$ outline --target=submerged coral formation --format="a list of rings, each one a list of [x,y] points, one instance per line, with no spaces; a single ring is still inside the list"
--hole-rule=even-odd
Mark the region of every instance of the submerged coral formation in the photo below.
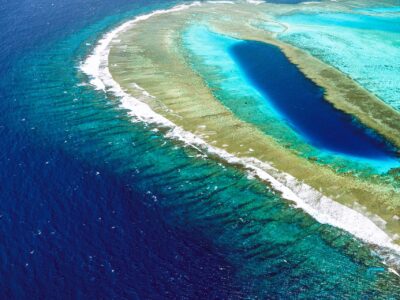
[[[324,25],[337,15],[340,19],[335,26],[350,26],[360,31],[360,44],[367,34],[375,36],[380,34],[370,28],[364,28],[347,16],[364,13],[366,22],[372,18],[382,27],[383,36],[397,30],[396,24],[389,28],[379,20],[385,16],[371,16],[350,1],[340,2],[305,3],[301,5],[285,5],[216,1],[179,6],[167,11],[158,11],[123,24],[104,38],[83,68],[93,79],[98,88],[108,89],[120,98],[121,104],[136,119],[157,124],[166,135],[194,147],[204,154],[226,163],[232,163],[254,175],[281,193],[284,198],[291,200],[322,223],[328,223],[346,230],[367,242],[398,250],[400,203],[399,185],[395,170],[399,167],[398,149],[400,145],[400,115],[393,97],[378,92],[379,74],[366,85],[348,65],[348,56],[336,65],[328,50],[335,37],[328,39],[334,30]],[[251,41],[271,45],[296,67],[287,72],[297,72],[321,91],[318,99],[340,118],[346,118],[348,129],[354,131],[355,136],[362,135],[372,143],[358,147],[362,153],[373,143],[386,154],[364,156],[358,153],[344,153],[327,148],[316,139],[312,142],[298,122],[311,121],[304,118],[295,120],[280,110],[279,105],[267,97],[276,97],[270,90],[260,91],[260,86],[251,81],[232,54],[232,46],[241,41]],[[336,146],[347,147],[352,135],[341,140],[336,136]],[[320,28],[325,42],[316,44],[316,27]],[[330,122],[332,114],[314,123],[317,127]],[[309,103],[299,103],[297,114],[307,111]],[[313,26],[309,26],[307,16],[314,14],[318,16]],[[282,90],[292,82],[281,82]],[[328,16],[320,15],[320,11],[330,12]],[[356,56],[359,52],[353,51],[346,54]],[[286,100],[296,96],[295,90]],[[384,38],[376,42],[385,44]],[[267,72],[274,72],[275,65]],[[394,18],[390,12],[388,18]],[[372,62],[376,68],[377,61]]]

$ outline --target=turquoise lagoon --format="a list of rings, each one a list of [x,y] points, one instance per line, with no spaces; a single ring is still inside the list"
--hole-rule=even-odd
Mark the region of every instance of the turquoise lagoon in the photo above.
[[[22,98],[20,104],[29,125],[26,130],[36,132],[35,140],[38,145],[59,145],[62,156],[71,157],[88,168],[95,181],[106,186],[105,194],[90,193],[91,186],[67,186],[75,201],[70,202],[71,207],[84,211],[85,217],[73,219],[76,236],[66,238],[65,246],[74,256],[71,268],[80,282],[74,295],[79,295],[83,289],[88,295],[100,294],[115,297],[136,295],[170,298],[165,293],[186,297],[261,298],[267,295],[272,298],[299,297],[323,298],[359,295],[367,297],[394,297],[399,294],[398,279],[367,246],[346,232],[325,224],[321,224],[283,199],[265,184],[247,177],[245,173],[231,166],[225,166],[213,160],[198,156],[196,151],[173,142],[149,125],[131,121],[126,111],[120,108],[116,98],[94,90],[76,69],[81,59],[91,51],[92,38],[125,16],[121,15],[96,24],[61,41],[25,57],[12,71]],[[83,249],[77,252],[73,239],[81,242],[83,233],[92,234],[99,228],[107,229],[108,236],[98,235],[99,243],[93,245],[100,253],[87,263],[89,253]],[[41,276],[36,281],[51,288],[45,295],[58,295],[63,292],[54,280]],[[107,272],[101,279],[102,287],[93,287],[94,267],[105,263]],[[79,188],[89,198],[87,206],[82,206],[74,188]],[[90,203],[92,196],[95,203],[110,199],[103,209]],[[123,198],[119,195],[120,185],[132,193]],[[45,247],[34,257],[50,257]],[[40,259],[32,268],[38,271],[44,266]],[[160,283],[157,287],[147,282],[150,277]],[[126,204],[114,212],[114,202]],[[69,218],[64,217],[66,229],[70,227]],[[115,259],[118,253],[126,257],[120,261]],[[69,213],[61,202],[61,212]],[[50,264],[46,269],[52,275],[53,269]],[[89,241],[97,240],[97,236],[90,236]],[[116,244],[106,247],[108,240]],[[107,227],[102,225],[111,217]],[[111,274],[111,266],[117,270]],[[86,214],[93,215],[93,221]],[[42,223],[47,224],[47,216]],[[79,214],[73,210],[73,216]]]
[[[313,55],[342,71],[356,81],[362,86],[396,109],[400,111],[400,82],[399,78],[400,70],[400,21],[399,6],[393,7],[375,8],[336,13],[328,13],[321,11],[316,11],[312,13],[296,13],[280,17],[278,21],[287,26],[288,30],[278,35],[280,39],[308,51]],[[371,15],[370,10],[377,13]]]
[[[363,169],[367,167],[371,167],[380,172],[384,172],[400,164],[394,153],[395,149],[374,132],[365,128],[354,118],[333,108],[331,104],[325,101],[323,97],[323,90],[309,80],[293,65],[289,61],[277,47],[259,42],[243,41],[212,32],[206,26],[192,26],[184,33],[184,44],[190,54],[191,65],[205,80],[219,100],[242,119],[255,125],[284,145],[299,152],[306,157],[318,157],[322,162],[338,165],[346,165],[347,169]]]
[[[5,298],[30,299],[66,299],[70,298],[147,299],[199,299],[210,298],[233,299],[336,298],[397,299],[400,294],[399,280],[369,247],[346,232],[325,224],[320,224],[301,210],[295,208],[265,184],[250,178],[241,170],[198,155],[196,151],[170,140],[150,125],[132,121],[127,110],[121,109],[117,97],[95,90],[89,83],[90,79],[78,71],[80,64],[92,51],[97,39],[113,27],[140,14],[173,5],[169,3],[137,4],[139,8],[108,2],[103,15],[92,20],[82,5],[99,5],[96,1],[71,1],[67,7],[55,5],[48,17],[37,16],[29,31],[17,31],[24,35],[18,37],[15,32],[14,16],[10,13],[10,29],[5,31],[4,46],[19,57],[11,61],[0,56],[1,64],[11,63],[7,73],[1,68],[2,80],[0,84],[2,114],[0,131],[2,147],[1,227],[2,239],[0,289]],[[264,113],[255,115],[268,130],[280,132],[290,140],[300,139],[283,121],[264,124],[265,116],[277,121],[276,113],[257,90],[248,84],[236,90],[239,95],[254,94],[249,100]],[[22,45],[13,46],[12,41],[26,42],[34,34],[48,40],[21,54]],[[47,37],[45,27],[53,29],[57,34],[56,38]],[[46,11],[51,1],[37,0]],[[234,76],[244,76],[235,69],[227,68]],[[20,9],[24,20],[32,11]],[[81,24],[72,30],[67,24]],[[253,109],[241,113],[253,114]],[[7,13],[7,6],[18,2],[4,4]],[[298,142],[312,152],[306,144]],[[233,60],[225,60],[228,66]]]

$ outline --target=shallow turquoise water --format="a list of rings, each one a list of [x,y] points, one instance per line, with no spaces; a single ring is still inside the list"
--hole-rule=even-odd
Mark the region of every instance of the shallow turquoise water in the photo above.
[[[400,3],[397,4],[399,4],[398,6],[388,7],[370,7],[366,8],[354,9],[355,11],[364,12],[382,13],[399,13],[400,11]]]
[[[282,40],[304,49],[347,74],[362,86],[376,95],[395,109],[400,110],[400,101],[398,96],[400,92],[400,83],[398,79],[400,72],[400,15],[392,14],[390,10],[386,13],[381,13],[377,16],[371,16],[367,14],[355,13],[325,13],[309,14],[297,13],[281,17],[279,21],[288,25],[289,29],[285,33],[278,35]],[[384,11],[389,10],[385,7]]]
[[[200,159],[195,151],[165,139],[162,132],[152,132],[153,127],[140,123],[132,123],[125,110],[119,108],[118,99],[93,89],[77,68],[100,36],[121,21],[141,13],[168,5],[155,3],[153,7],[117,14],[79,30],[74,30],[20,55],[12,64],[0,84],[2,112],[0,130],[2,147],[1,166],[2,190],[0,226],[2,235],[0,292],[7,299],[63,299],[80,298],[133,299],[276,298],[397,298],[400,294],[400,282],[368,247],[344,232],[327,225],[320,224],[282,199],[265,185],[257,181],[248,179],[245,173],[233,167],[225,166],[212,159]],[[74,9],[64,22],[70,22],[83,6],[80,2],[71,5]],[[42,17],[34,28],[42,32]]]
[[[336,109],[324,99],[323,90],[306,77],[297,67],[291,63],[278,47],[255,41],[239,41],[229,48],[229,53],[249,81],[271,104],[279,113],[305,141],[320,149],[356,157],[386,161],[391,160],[396,161],[395,148],[376,134],[362,128],[362,125],[350,116]]]
[[[88,49],[83,46],[87,38],[104,26],[94,27],[32,57],[27,57],[19,67],[28,63],[31,67],[18,75],[19,87],[28,100],[22,104],[27,109],[29,124],[38,128],[38,142],[45,137],[53,143],[62,144],[66,154],[76,156],[96,170],[118,175],[137,193],[143,195],[143,200],[132,199],[157,212],[146,226],[154,227],[157,223],[167,227],[171,235],[184,231],[186,236],[202,237],[199,247],[210,247],[200,251],[216,252],[228,262],[218,268],[231,268],[236,271],[225,274],[228,278],[220,282],[220,290],[213,293],[237,297],[241,295],[262,297],[267,295],[272,298],[302,295],[306,297],[325,297],[361,294],[367,297],[380,294],[396,295],[397,289],[392,286],[398,279],[392,276],[378,258],[371,255],[368,248],[359,248],[360,243],[347,234],[330,226],[319,224],[301,211],[293,208],[261,183],[248,179],[244,173],[231,167],[225,167],[210,159],[198,159],[194,151],[182,148],[165,139],[162,134],[151,131],[151,127],[138,123],[131,123],[125,111],[118,108],[118,99],[106,98],[102,92],[94,92],[90,86],[81,86],[82,79],[74,67]],[[176,251],[174,260],[159,262],[176,272],[182,272],[190,285],[191,271],[181,254]],[[132,261],[132,267],[166,251],[161,244],[159,249],[152,247],[150,257],[137,251]],[[200,281],[193,291],[183,289],[177,294],[188,295],[199,287]],[[38,90],[34,79],[39,77],[41,87],[52,87]],[[205,289],[200,295],[208,295],[208,283],[204,281]],[[173,280],[170,274],[166,273],[166,279]],[[160,291],[156,289],[151,292],[156,296]],[[373,271],[377,266],[385,271]],[[150,268],[148,276],[154,276]]]
[[[367,155],[369,142],[364,145],[357,150],[352,146],[359,145],[364,138],[371,139],[351,121],[344,121],[346,116],[336,112],[329,104],[324,105],[324,100],[321,96],[322,92],[308,80],[302,77],[296,68],[287,68],[289,73],[279,72],[278,67],[271,62],[269,68],[273,68],[269,72],[258,76],[267,77],[271,73],[276,73],[284,82],[275,82],[271,87],[271,91],[260,87],[252,80],[232,54],[232,49],[238,45],[241,41],[210,32],[205,26],[193,26],[185,32],[184,39],[185,46],[194,57],[190,56],[189,62],[196,71],[200,73],[207,83],[212,87],[217,98],[243,120],[255,124],[267,134],[272,136],[281,143],[299,151],[306,156],[316,156],[324,162],[339,166],[346,165],[345,170],[352,169],[363,169],[371,167],[380,172],[384,172],[400,164],[393,155],[376,152],[376,157]],[[345,122],[350,130],[344,130],[343,137],[336,137],[332,132],[332,127],[324,133],[320,132],[318,123],[329,117],[324,115],[323,111],[329,112],[338,117],[331,122],[339,122],[331,125],[338,130]],[[291,99],[296,98],[296,93],[290,94],[291,88],[296,78],[295,74],[299,74],[298,89],[312,89],[308,97],[296,99],[308,103],[293,103],[290,107],[283,108],[280,102],[289,103]],[[288,95],[273,93],[273,88],[277,85],[281,86]],[[268,67],[268,63],[260,63],[264,69]],[[312,104],[311,98],[318,99],[316,103]],[[352,131],[354,136],[344,137]],[[292,66],[285,59],[287,67]],[[270,59],[279,60],[281,56]],[[305,127],[309,128],[313,133],[308,132]],[[270,81],[276,78],[271,76]],[[287,83],[289,88],[284,88]],[[314,112],[314,117],[309,115]],[[309,125],[303,124],[309,122]]]
[[[311,24],[314,26],[337,26],[355,29],[390,32],[400,33],[400,16],[376,16],[347,13],[324,13],[302,14],[298,13],[292,15],[280,17],[279,20],[285,22],[301,25],[307,25]],[[384,9],[383,11],[392,11],[394,10]]]

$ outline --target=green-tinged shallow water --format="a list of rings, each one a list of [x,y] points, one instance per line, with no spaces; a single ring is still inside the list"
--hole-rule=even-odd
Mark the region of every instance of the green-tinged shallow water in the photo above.
[[[186,56],[189,64],[202,76],[218,99],[240,118],[259,127],[265,133],[271,136],[280,143],[306,157],[313,157],[342,171],[357,170],[365,170],[369,172],[385,172],[400,165],[395,155],[385,148],[383,138],[376,138],[359,129],[359,125],[349,117],[334,110],[330,104],[320,103],[325,101],[322,96],[323,90],[309,80],[288,61],[277,47],[266,45],[265,54],[261,54],[260,50],[256,50],[247,56],[254,62],[253,70],[263,68],[257,74],[249,75],[245,66],[241,66],[237,57],[233,54],[235,48],[243,41],[214,33],[204,26],[192,25],[184,34],[183,40],[184,50],[188,52]],[[262,78],[263,83],[255,83],[255,78]],[[250,48],[241,52],[251,52]]]
[[[357,10],[339,13],[327,13],[319,10],[314,13],[296,13],[279,18],[279,21],[287,25],[289,29],[278,36],[283,40],[308,51],[313,55],[342,71],[397,110],[400,110],[400,102],[399,98],[400,90],[399,76],[400,72],[400,14],[396,11],[397,7],[388,8],[376,15],[368,13],[368,8],[362,11]]]
[[[69,252],[52,258],[56,264],[43,264],[46,260],[31,262],[32,268],[17,267],[22,276],[15,275],[15,269],[2,274],[7,282],[7,296],[28,298],[31,289],[26,286],[40,286],[45,292],[32,292],[35,297],[90,297],[154,299],[202,299],[207,298],[244,299],[395,299],[400,297],[400,280],[371,248],[344,231],[319,223],[284,199],[264,183],[249,177],[245,171],[199,154],[196,150],[165,138],[163,130],[130,118],[127,110],[121,109],[119,99],[102,91],[95,91],[79,68],[80,63],[92,50],[98,38],[113,26],[138,14],[166,5],[155,4],[151,7],[112,16],[24,55],[13,66],[5,81],[13,87],[6,96],[16,103],[9,119],[24,125],[10,142],[10,146],[23,135],[29,136],[29,145],[46,148],[56,149],[99,178],[105,173],[122,186],[102,184],[107,191],[104,195],[96,184],[69,185],[64,194],[73,196],[65,204],[55,189],[63,190],[64,182],[57,182],[59,176],[25,176],[24,186],[39,186],[51,200],[43,217],[44,228],[53,215],[60,215],[63,222],[55,225],[55,231],[64,233],[55,241],[41,240],[35,252],[37,256],[49,257],[56,244]],[[102,229],[102,220],[113,214],[112,203],[126,202],[134,217],[125,223],[115,218],[109,226],[110,231],[98,240],[93,237]],[[63,287],[71,287],[68,276],[80,279],[75,284],[76,293],[64,294]],[[66,260],[74,269],[65,276],[56,272],[65,268],[57,260]],[[134,192],[135,197],[122,200],[118,190],[124,187]],[[120,256],[129,257],[114,271],[112,267],[113,259]],[[267,129],[283,131],[287,136],[293,137],[284,125],[276,124]],[[23,247],[25,253],[33,247],[24,233],[16,232],[28,245]],[[58,171],[75,176],[73,168],[66,165]],[[85,214],[78,218],[82,198],[87,202]],[[73,241],[88,241],[88,253]],[[120,239],[114,240],[112,225],[122,234]],[[6,250],[3,261],[17,260]],[[40,169],[52,164],[51,156],[48,161],[40,161]],[[103,294],[95,294],[93,285],[98,285]],[[14,188],[7,194],[10,199],[17,193]],[[130,241],[131,230],[140,237]],[[216,257],[218,263],[211,259],[200,260],[199,257]],[[99,259],[99,267],[95,269],[93,261]],[[276,118],[270,112],[266,111],[267,118]],[[196,249],[190,253],[184,245]],[[168,238],[169,243],[157,243]],[[201,277],[203,269],[209,273]],[[104,207],[95,205],[105,202]],[[157,241],[152,245],[148,239]],[[92,214],[97,217],[91,222]]]

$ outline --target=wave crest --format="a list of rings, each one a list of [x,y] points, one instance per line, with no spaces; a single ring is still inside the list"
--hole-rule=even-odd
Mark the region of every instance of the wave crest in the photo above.
[[[113,78],[108,67],[108,59],[112,41],[117,38],[120,33],[131,28],[137,23],[158,15],[175,12],[202,5],[199,1],[188,4],[178,5],[166,10],[157,10],[147,14],[139,16],[122,24],[106,34],[101,38],[91,54],[80,65],[81,71],[87,75],[95,89],[111,93],[120,99],[120,107],[129,110],[129,115],[136,120],[163,127],[168,129],[166,137],[183,143],[196,149],[204,154],[215,156],[228,163],[240,166],[252,175],[266,182],[275,190],[281,193],[283,198],[295,203],[295,206],[302,209],[320,223],[334,226],[348,232],[359,239],[373,246],[374,250],[379,253],[385,262],[392,267],[391,271],[399,276],[400,268],[400,246],[396,245],[391,237],[382,229],[370,219],[359,212],[337,202],[325,196],[310,186],[298,180],[291,175],[280,171],[268,164],[252,157],[237,157],[223,149],[212,146],[198,136],[185,130],[151,109],[147,104],[125,92]],[[144,98],[152,95],[136,84],[137,89],[141,92]]]

